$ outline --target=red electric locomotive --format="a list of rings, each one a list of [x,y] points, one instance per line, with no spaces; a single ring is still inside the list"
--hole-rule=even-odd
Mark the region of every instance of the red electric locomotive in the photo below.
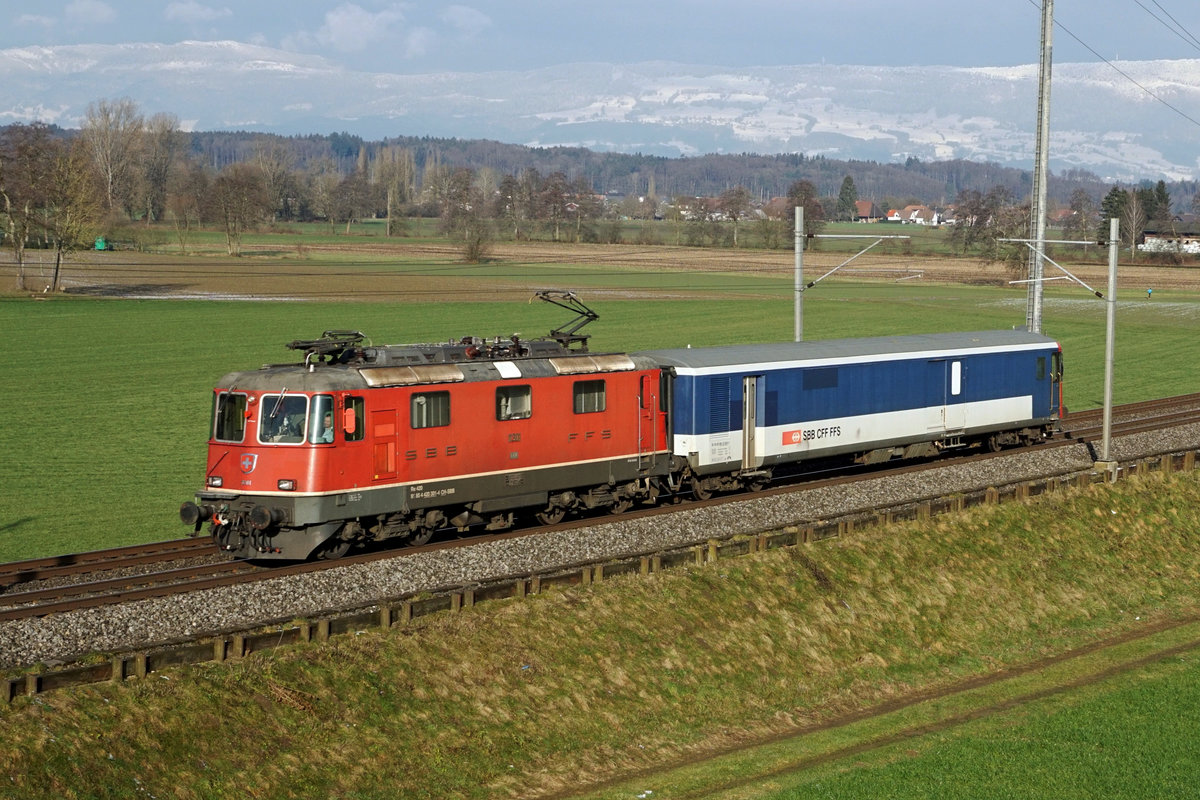
[[[544,522],[557,522],[568,510],[600,508],[623,511],[637,500],[654,500],[664,489],[670,461],[661,371],[648,359],[621,354],[590,354],[577,330],[596,316],[569,293],[542,292],[539,297],[581,313],[577,325],[534,341],[465,339],[447,344],[371,346],[359,332],[328,331],[318,340],[291,342],[289,348],[304,352],[304,361],[227,374],[215,388],[204,490],[180,509],[181,518],[198,532],[207,521],[217,546],[241,558],[295,559],[341,556],[354,544],[400,537],[414,544],[425,543],[437,529],[481,525],[492,531],[512,526],[516,511],[530,509]]]

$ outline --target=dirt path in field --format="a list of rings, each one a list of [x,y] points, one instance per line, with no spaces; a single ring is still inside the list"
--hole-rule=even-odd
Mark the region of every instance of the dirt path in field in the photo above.
[[[107,297],[371,301],[502,300],[525,299],[538,288],[580,288],[576,286],[547,286],[547,281],[569,281],[579,273],[613,273],[604,283],[620,287],[620,272],[668,274],[722,273],[774,277],[790,282],[794,266],[794,254],[783,251],[623,245],[576,245],[530,242],[495,244],[486,265],[462,265],[457,248],[450,244],[350,239],[342,245],[247,246],[239,259],[213,253],[186,256],[125,251],[75,253],[62,269],[59,284],[69,293]],[[1003,265],[972,259],[921,257],[872,251],[846,264],[836,276],[839,280],[1006,285],[1010,278]],[[1119,269],[1121,291],[1200,291],[1200,269],[1155,267],[1123,263]],[[715,296],[718,290],[634,288],[589,288],[588,293],[646,299]],[[54,268],[51,253],[29,250],[26,272],[30,294],[50,284]],[[849,260],[849,253],[805,252],[804,275],[809,280]],[[1097,290],[1107,289],[1106,264],[1067,264],[1071,272]],[[16,292],[16,269],[9,251],[0,253],[0,292]],[[1047,264],[1047,277],[1062,274]]]
[[[1182,619],[1163,621],[1125,632],[1030,664],[1008,668],[996,673],[914,693],[877,706],[834,717],[822,722],[774,733],[749,741],[717,747],[663,764],[653,769],[623,775],[590,787],[584,792],[545,795],[543,800],[570,800],[636,781],[652,786],[657,776],[750,750],[833,730],[916,706],[923,703],[993,686],[1009,680],[1042,672],[1052,667],[1200,623],[1200,614]],[[685,793],[672,791],[670,796],[675,800],[717,797],[740,788],[748,788],[773,778],[828,764],[891,745],[948,729],[1066,692],[1078,690],[1200,648],[1200,637],[1182,643],[1159,648],[1148,654],[1125,658],[1077,677],[998,702],[950,715],[935,722],[897,730],[892,733],[808,757],[802,757],[760,773],[746,775],[719,785],[706,785],[702,791]]]

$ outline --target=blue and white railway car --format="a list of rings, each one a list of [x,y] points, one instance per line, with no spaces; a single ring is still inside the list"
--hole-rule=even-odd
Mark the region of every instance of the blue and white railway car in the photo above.
[[[671,423],[669,439],[677,463],[686,459],[685,473],[695,494],[766,483],[776,466],[811,459],[849,455],[863,464],[930,455],[949,448],[983,444],[992,448],[1040,440],[1052,434],[1061,412],[1062,349],[1055,340],[1022,330],[1009,330],[649,351],[642,353],[664,368]]]

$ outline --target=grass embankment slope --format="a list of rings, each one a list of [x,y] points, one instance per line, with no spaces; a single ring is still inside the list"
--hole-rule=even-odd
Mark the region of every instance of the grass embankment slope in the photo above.
[[[1154,645],[1069,661],[990,687],[969,682],[1120,634],[1194,614],[1200,607],[1200,479],[1192,474],[1147,477],[894,527],[821,543],[641,578],[632,577],[417,621],[408,627],[276,650],[233,663],[203,665],[134,682],[53,693],[0,708],[0,797],[223,797],[468,798],[560,796],[633,797],[649,788],[655,797],[1086,797],[1170,796],[1200,781],[1200,764],[1193,743],[1163,738],[1195,727],[1197,706],[1163,699],[1196,697],[1197,654],[1191,649],[1092,688],[1059,696],[1049,691],[1154,651]],[[834,728],[821,726],[874,707],[894,712]],[[1200,639],[1200,624],[1162,638],[1157,647]],[[1129,724],[1154,735],[1142,740],[1118,733]],[[1040,693],[1050,697],[1032,706],[1008,703]],[[938,696],[941,691],[966,685],[971,692]]]

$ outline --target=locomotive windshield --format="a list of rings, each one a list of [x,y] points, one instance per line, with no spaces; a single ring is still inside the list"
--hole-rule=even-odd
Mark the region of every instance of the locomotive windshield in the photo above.
[[[260,400],[259,442],[267,443],[297,444],[304,442],[305,423],[308,405],[308,397],[298,394],[279,394],[277,395],[263,395]]]
[[[246,395],[221,392],[214,397],[213,422],[213,436],[216,440],[226,442],[240,442],[244,440],[247,397]]]

